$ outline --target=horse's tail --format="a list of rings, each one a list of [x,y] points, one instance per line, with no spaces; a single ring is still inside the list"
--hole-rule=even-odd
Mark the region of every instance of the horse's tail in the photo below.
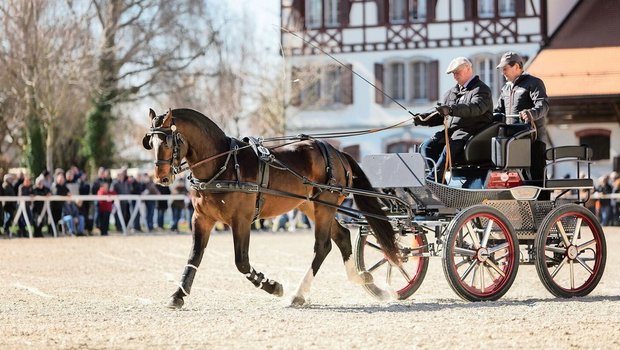
[[[399,250],[395,242],[395,232],[387,217],[381,208],[379,200],[375,197],[354,194],[353,197],[357,206],[361,211],[384,217],[382,219],[370,216],[365,216],[368,222],[385,253],[391,261],[396,263],[399,261],[398,254]],[[343,152],[353,172],[353,187],[357,189],[369,190],[373,190],[371,183],[356,161],[349,155]]]

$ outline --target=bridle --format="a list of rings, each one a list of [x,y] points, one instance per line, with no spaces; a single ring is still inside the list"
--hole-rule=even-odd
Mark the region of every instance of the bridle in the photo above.
[[[169,174],[174,179],[175,175],[180,173],[185,170],[181,163],[181,145],[185,142],[181,134],[177,130],[177,126],[173,124],[169,127],[158,127],[152,126],[143,138],[143,147],[148,150],[152,150],[152,138],[154,135],[158,135],[162,136],[164,140],[163,145],[167,148],[172,150],[172,157],[168,159],[156,159],[154,162],[156,166],[165,165],[170,165],[171,170]],[[155,119],[153,123],[155,125]]]

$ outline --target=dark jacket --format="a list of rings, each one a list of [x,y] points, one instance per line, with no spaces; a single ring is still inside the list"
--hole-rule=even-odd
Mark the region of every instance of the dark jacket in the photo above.
[[[542,80],[527,73],[523,73],[516,79],[514,83],[510,82],[504,85],[501,92],[497,107],[494,112],[510,115],[515,115],[522,111],[526,110],[530,111],[535,122],[537,131],[537,139],[547,143],[546,122],[546,118],[549,108],[545,85]],[[507,118],[507,122],[513,122]]]
[[[493,113],[492,95],[490,88],[476,76],[462,89],[457,85],[452,88],[444,95],[443,104],[452,107],[452,112],[448,119],[448,132],[451,139],[456,140],[468,139],[492,123]],[[432,126],[443,125],[443,116],[437,115],[425,122],[415,122],[418,124]],[[435,135],[435,137],[443,137],[443,130]]]

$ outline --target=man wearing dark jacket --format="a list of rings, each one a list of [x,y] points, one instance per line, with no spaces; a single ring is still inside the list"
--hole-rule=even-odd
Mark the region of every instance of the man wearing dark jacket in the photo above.
[[[545,86],[542,80],[523,71],[523,60],[520,55],[514,52],[506,52],[502,57],[497,68],[502,70],[502,72],[507,81],[501,92],[497,107],[494,112],[509,115],[519,115],[520,121],[510,118],[505,119],[507,123],[523,122],[528,123],[534,122],[536,129],[536,139],[532,146],[531,157],[532,161],[530,170],[525,172],[529,180],[542,180],[544,175],[545,160],[544,155],[547,141],[546,122],[546,118],[549,108]]]
[[[493,113],[491,89],[475,75],[471,61],[464,57],[457,57],[451,61],[446,71],[447,75],[451,73],[458,84],[450,89],[444,96],[442,105],[436,108],[439,113],[424,122],[420,118],[413,119],[416,125],[438,126],[444,124],[444,117],[450,144],[451,158],[458,161],[462,156],[465,143],[473,136],[492,123]],[[438,181],[442,181],[444,174],[444,168],[447,161],[445,135],[445,129],[438,132],[422,144],[421,153],[426,157],[435,160]]]

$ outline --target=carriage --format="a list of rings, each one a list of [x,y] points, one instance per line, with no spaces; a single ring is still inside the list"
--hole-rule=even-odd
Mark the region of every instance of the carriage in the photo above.
[[[550,179],[536,182],[523,180],[523,171],[530,166],[530,129],[524,125],[495,123],[468,141],[465,148],[463,164],[454,166],[451,183],[445,184],[430,180],[422,154],[416,153],[371,155],[363,159],[362,166],[375,188],[383,193],[393,196],[381,199],[396,231],[403,264],[399,267],[387,262],[374,239],[372,230],[361,219],[350,223],[360,228],[355,247],[356,265],[360,271],[369,271],[377,282],[363,286],[372,296],[382,299],[395,294],[398,299],[407,299],[419,288],[426,274],[430,257],[441,256],[445,276],[453,291],[463,299],[471,301],[496,300],[506,293],[515,279],[519,264],[534,264],[540,280],[549,292],[558,297],[568,298],[587,295],[596,287],[603,273],[606,259],[606,245],[603,231],[597,219],[584,205],[594,184],[590,176],[591,149],[585,146],[565,146],[548,149],[545,154],[548,161],[547,168],[566,162],[574,163],[575,173],[560,179]],[[580,178],[580,170],[586,170],[587,176]]]
[[[584,205],[593,186],[590,176],[591,149],[584,146],[555,147],[546,151],[547,168],[570,161],[575,164],[574,176],[561,179],[546,179],[538,182],[524,180],[523,172],[529,168],[533,131],[527,125],[494,123],[467,141],[461,164],[452,164],[449,184],[443,184],[427,166],[428,162],[418,153],[381,154],[366,157],[360,166],[352,157],[337,150],[319,138],[306,135],[280,139],[285,144],[265,145],[270,140],[252,139],[238,140],[229,137],[204,115],[192,110],[178,109],[159,116],[150,110],[151,127],[143,139],[144,148],[155,150],[155,181],[169,186],[176,174],[190,169],[189,180],[194,189],[193,246],[177,290],[172,296],[169,307],[180,309],[189,293],[215,221],[225,222],[232,227],[237,269],[255,286],[275,296],[283,296],[283,286],[250,266],[248,250],[251,223],[259,217],[271,217],[298,207],[315,222],[315,252],[311,265],[292,297],[292,305],[304,305],[312,282],[334,242],[341,252],[348,278],[379,299],[406,299],[415,293],[425,277],[430,257],[441,256],[445,275],[452,289],[463,299],[473,301],[497,300],[512,286],[520,264],[534,264],[544,286],[556,297],[586,296],[597,286],[605,268],[606,248],[604,233],[597,219]],[[354,197],[356,208],[341,205],[349,194]],[[351,217],[346,223],[335,219],[336,210]],[[356,228],[355,247],[351,245],[350,227]],[[586,170],[586,177],[580,178],[580,170]]]

